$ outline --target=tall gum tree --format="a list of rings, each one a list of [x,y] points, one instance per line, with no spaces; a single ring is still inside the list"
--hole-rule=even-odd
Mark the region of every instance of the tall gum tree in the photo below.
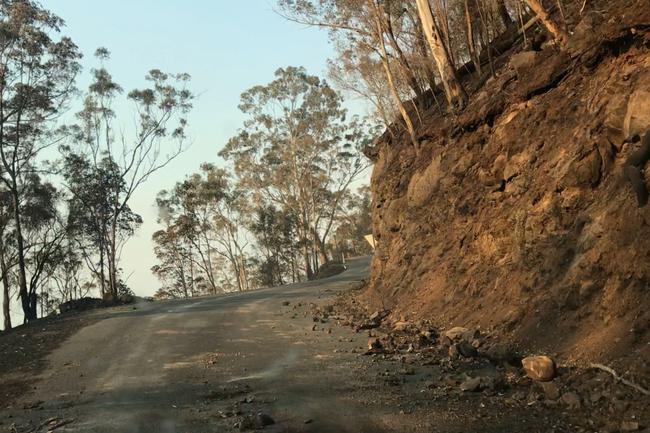
[[[126,97],[134,106],[136,114],[130,134],[115,126],[120,120],[113,109],[114,100],[122,94],[122,88],[115,82],[103,63],[111,57],[107,49],[101,48],[96,51],[96,56],[100,61],[100,67],[93,70],[93,80],[86,93],[83,110],[78,114],[79,122],[77,126],[77,146],[73,151],[90,160],[95,170],[101,169],[102,164],[112,167],[111,181],[105,190],[105,199],[109,204],[107,224],[98,235],[103,238],[102,251],[106,258],[108,287],[107,294],[110,298],[117,298],[120,285],[119,271],[119,253],[128,236],[120,237],[120,228],[134,193],[149,179],[152,174],[165,167],[185,149],[186,116],[192,107],[193,94],[186,88],[190,78],[187,74],[168,74],[156,69],[150,71],[145,77],[149,87],[130,91]]]
[[[297,218],[296,230],[300,242],[306,276],[312,279],[319,263],[328,258],[323,246],[331,227],[329,223],[339,204],[347,186],[365,168],[360,152],[355,151],[355,146],[366,144],[364,136],[346,117],[341,98],[325,81],[307,74],[303,68],[288,67],[279,69],[275,74],[276,79],[264,86],[255,86],[242,94],[240,108],[247,117],[243,128],[229,141],[219,155],[233,162],[240,187],[251,192],[254,201],[274,205]]]
[[[249,242],[246,229],[250,224],[246,215],[252,214],[245,192],[235,188],[228,172],[211,164],[206,163],[201,165],[201,171],[188,176],[183,182],[179,182],[172,191],[160,191],[157,200],[160,216],[159,221],[166,227],[153,235],[155,251],[160,262],[152,270],[164,284],[175,280],[176,285],[183,288],[183,296],[193,296],[192,281],[199,279],[212,295],[228,290],[219,279],[225,274],[235,281],[236,289],[241,292],[250,289],[251,283],[249,274],[247,249]],[[169,293],[170,288],[162,288]]]
[[[67,37],[58,37],[64,21],[30,0],[0,2],[0,102],[0,160],[1,168],[0,179],[9,193],[12,201],[13,223],[17,260],[18,292],[26,322],[36,319],[36,301],[34,296],[30,296],[27,279],[26,248],[23,230],[23,183],[35,169],[34,164],[36,156],[44,149],[57,143],[60,138],[52,131],[57,120],[74,94],[74,81],[80,69],[79,62],[80,54],[75,44]]]

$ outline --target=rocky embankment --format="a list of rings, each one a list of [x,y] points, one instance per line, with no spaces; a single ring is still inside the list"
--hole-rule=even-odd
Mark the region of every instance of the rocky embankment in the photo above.
[[[538,52],[514,48],[496,60],[496,76],[483,83],[467,84],[471,94],[469,106],[458,116],[442,115],[434,108],[423,114],[417,131],[419,145],[415,148],[407,137],[385,133],[367,153],[375,162],[372,180],[374,208],[373,221],[377,247],[368,288],[357,299],[371,310],[391,310],[390,319],[427,320],[438,328],[464,327],[478,329],[535,352],[556,354],[568,362],[611,364],[648,388],[650,347],[650,312],[647,307],[650,291],[650,206],[646,205],[650,179],[650,16],[647,1],[625,2],[601,2],[577,24],[567,52],[549,45]],[[607,384],[608,372],[589,370],[589,378]],[[596,395],[583,397],[599,401]]]

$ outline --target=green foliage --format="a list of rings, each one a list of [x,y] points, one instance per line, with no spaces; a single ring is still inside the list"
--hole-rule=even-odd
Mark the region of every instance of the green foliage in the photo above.
[[[100,282],[103,294],[108,293],[115,300],[119,294],[119,251],[141,223],[141,217],[131,210],[129,203],[134,193],[155,172],[161,169],[182,152],[187,124],[186,115],[191,109],[193,96],[186,87],[190,78],[188,74],[168,74],[156,69],[149,72],[145,77],[150,87],[130,91],[126,97],[134,104],[138,116],[131,139],[123,135],[116,141],[114,124],[118,119],[113,107],[114,102],[124,91],[114,80],[104,65],[110,58],[109,50],[101,47],[95,52],[101,67],[92,70],[93,80],[85,95],[83,109],[77,114],[78,124],[71,128],[76,142],[74,147],[63,147],[63,174],[71,194],[69,202],[76,221],[72,221],[78,235],[90,241],[84,249],[85,259]]]
[[[292,274],[292,266],[298,254],[299,245],[296,239],[296,227],[298,220],[295,215],[278,210],[274,205],[267,205],[256,208],[256,217],[250,226],[251,232],[255,235],[261,255],[256,261],[256,276],[259,286],[270,287],[283,284],[288,281],[295,280],[295,275]]]
[[[18,290],[26,322],[35,319],[37,314],[37,287],[45,268],[45,259],[51,256],[60,236],[47,229],[54,216],[54,190],[46,183],[41,182],[36,174],[35,161],[41,150],[53,144],[60,137],[54,124],[74,94],[74,81],[80,69],[78,61],[81,56],[75,44],[67,37],[58,37],[63,21],[36,3],[28,0],[15,1],[3,0],[0,4],[0,70],[1,98],[0,107],[0,181],[11,197],[12,219],[12,245],[16,253]],[[29,244],[26,230],[42,235]]]
[[[369,186],[365,186],[358,189],[357,193],[351,193],[347,195],[339,221],[334,234],[336,255],[337,258],[342,254],[347,257],[372,254],[372,248],[365,239],[365,236],[373,233],[372,227],[371,208],[371,199]]]
[[[247,201],[244,193],[234,188],[227,172],[211,164],[203,164],[200,172],[189,176],[185,181],[177,183],[173,191],[161,191],[157,199],[159,214],[159,222],[165,227],[153,235],[154,251],[160,263],[151,270],[165,284],[159,296],[180,297],[179,292],[185,297],[201,293],[217,293],[231,290],[228,275],[236,282],[236,290],[242,291],[250,288],[250,281],[246,274],[247,259],[245,250],[248,243],[243,233],[247,208]]]
[[[356,117],[348,120],[339,94],[320,78],[307,74],[304,68],[289,67],[276,70],[275,79],[265,86],[255,86],[242,94],[240,108],[247,117],[240,132],[227,143],[220,155],[233,163],[240,188],[247,190],[262,207],[276,206],[285,214],[295,218],[295,244],[292,248],[292,256],[298,248],[302,257],[302,271],[310,279],[320,264],[328,260],[327,240],[341,205],[341,201],[349,185],[365,169],[365,161],[358,150],[369,143],[367,127]],[[264,266],[281,265],[278,258],[266,258]]]

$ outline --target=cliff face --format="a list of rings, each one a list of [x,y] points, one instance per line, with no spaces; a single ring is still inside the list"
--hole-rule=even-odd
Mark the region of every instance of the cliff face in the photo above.
[[[442,116],[434,109],[425,114],[418,130],[421,145],[415,150],[406,136],[385,134],[368,153],[375,161],[372,183],[374,206],[373,224],[377,245],[369,286],[362,296],[373,308],[388,308],[397,316],[431,319],[442,326],[459,325],[477,326],[504,334],[520,344],[578,358],[603,359],[620,356],[620,351],[647,358],[650,321],[650,205],[641,206],[643,188],[650,188],[650,167],[638,152],[643,134],[650,130],[650,30],[647,4],[640,2],[637,16],[627,18],[613,11],[589,15],[577,26],[569,55],[550,47],[540,52],[516,55],[472,95],[470,106],[458,117]]]

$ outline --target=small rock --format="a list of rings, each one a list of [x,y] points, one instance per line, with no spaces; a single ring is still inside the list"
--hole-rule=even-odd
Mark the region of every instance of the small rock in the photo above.
[[[623,421],[621,424],[621,431],[625,432],[629,432],[638,431],[640,428],[639,423],[636,421]]]
[[[538,55],[538,53],[534,51],[524,51],[513,55],[510,60],[510,64],[513,68],[517,74],[517,75],[521,77],[523,72],[532,67],[536,62]]]
[[[488,348],[485,352],[485,356],[491,361],[495,363],[507,363],[513,365],[517,365],[517,360],[520,359],[517,354],[515,350],[510,346],[505,344],[494,344]]]
[[[267,414],[263,413],[259,413],[256,415],[247,415],[236,425],[240,431],[253,430],[257,430],[264,429],[264,427],[275,424],[275,420]]]
[[[402,332],[407,331],[410,325],[409,322],[401,321],[400,321],[394,324],[393,330],[397,332]]]
[[[560,397],[560,392],[558,387],[556,383],[551,381],[552,382],[541,382],[541,386],[547,399],[553,401],[558,400]]]
[[[431,342],[435,342],[437,335],[435,331],[429,330],[424,330],[426,331],[422,331],[420,335],[425,339],[430,341]]]
[[[480,377],[475,377],[477,378],[470,378],[461,383],[460,387],[461,391],[466,392],[472,392],[477,391],[480,389],[482,382]]]
[[[567,392],[562,395],[561,399],[564,404],[570,409],[575,410],[580,408],[581,406],[581,400],[579,396],[574,392]]]
[[[471,344],[466,341],[460,341],[456,346],[460,355],[466,358],[472,358],[476,357],[478,353],[476,348]]]
[[[624,121],[624,132],[627,137],[630,137],[636,135],[641,135],[650,128],[650,91],[647,87],[643,88],[643,85],[647,86],[650,81],[649,79],[645,79],[643,83],[639,83],[639,88],[633,92],[628,101],[627,112]]]
[[[450,346],[448,352],[449,358],[453,359],[458,358],[460,353],[459,352],[457,345],[454,344]]]
[[[536,356],[534,357],[527,357],[522,360],[522,365],[528,377],[536,381],[545,382],[552,380],[555,376],[555,363],[549,356]]]
[[[370,338],[368,342],[368,348],[371,350],[380,350],[383,348],[383,344],[381,342],[378,338]]]
[[[262,413],[258,413],[257,416],[258,423],[263,427],[275,424],[275,420],[270,416],[268,414]]]
[[[282,306],[288,306],[290,305],[290,301],[283,301],[282,304]]]
[[[492,374],[484,377],[482,377],[482,388],[487,389],[498,391],[505,390],[507,387],[505,376],[496,372]]]
[[[363,323],[356,327],[356,331],[358,332],[362,330],[373,329],[378,328],[380,323],[371,321],[368,321]],[[354,322],[352,321],[348,321],[347,324],[351,324]]]
[[[453,341],[459,339],[466,333],[469,331],[467,328],[461,327],[454,327],[444,332],[443,335]]]

